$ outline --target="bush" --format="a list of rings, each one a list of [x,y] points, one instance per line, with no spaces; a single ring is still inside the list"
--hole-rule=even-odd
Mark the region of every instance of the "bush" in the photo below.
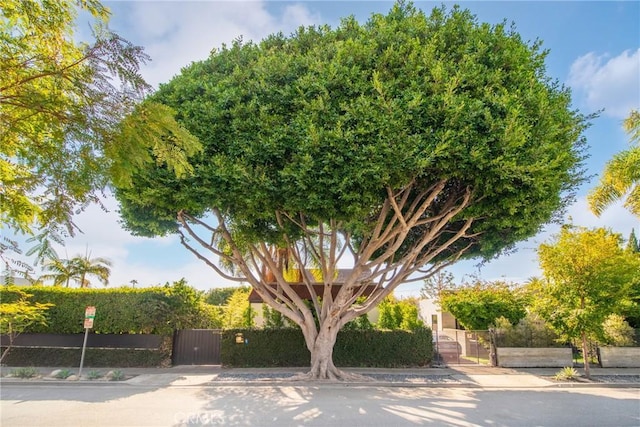
[[[223,325],[224,311],[224,307],[213,305],[206,303],[201,303],[199,307],[199,313],[201,314],[201,318],[193,328],[198,329],[222,329]]]
[[[364,314],[359,316],[355,319],[351,321],[344,325],[343,330],[370,330],[374,329],[374,325],[369,319],[368,314]]]
[[[35,286],[21,288],[21,291],[34,295],[29,299],[33,302],[55,304],[47,312],[49,321],[47,325],[35,324],[24,330],[30,333],[82,333],[85,307],[96,306],[93,333],[141,333],[171,335],[175,329],[209,327],[211,323],[216,323],[215,312],[204,304],[198,292],[181,280],[171,285],[140,289],[130,288],[100,289],[70,288]],[[0,286],[0,298],[4,303],[16,301],[20,296],[10,288]]]
[[[573,380],[579,377],[579,374],[575,368],[571,367],[565,367],[559,371],[555,374],[553,378],[556,380]]]
[[[120,370],[116,370],[107,374],[107,378],[111,381],[122,381],[126,379],[125,373]]]
[[[502,318],[496,319],[496,345],[499,347],[524,347],[531,348],[560,347],[565,345],[558,341],[559,337],[544,321],[535,316],[527,315],[528,316],[521,320],[514,327],[508,319]]]
[[[166,366],[170,364],[170,351],[164,350],[105,349],[104,349],[86,348],[84,366],[89,367],[155,367]],[[47,366],[51,367],[62,366],[79,366],[81,357],[81,349],[69,348],[50,348],[14,347],[7,357],[5,363],[10,366]]]
[[[391,294],[381,302],[378,307],[379,311],[379,318],[376,326],[378,329],[387,330],[397,330],[399,329],[408,331],[423,328],[424,324],[420,319],[418,313],[418,301],[414,298],[409,298],[400,300],[396,300]]]
[[[263,328],[266,329],[281,329],[289,327],[290,323],[285,316],[276,310],[271,308],[266,304],[262,304],[263,317],[264,321]]]
[[[422,328],[411,331],[398,330],[392,331],[368,330],[344,330],[339,333],[334,350],[334,361],[336,366],[347,367],[384,367],[389,368],[404,367],[427,366],[431,364],[433,352],[432,334],[430,329]]]
[[[334,364],[343,367],[400,367],[427,366],[431,363],[433,351],[431,329],[424,328],[413,331],[345,330],[339,332],[334,349]],[[249,330],[238,329],[223,331],[221,353],[222,365],[229,367],[301,367],[310,365],[310,354],[306,347],[301,330],[297,328],[286,328],[284,329]],[[236,334],[242,334],[242,344],[236,343]]]
[[[623,316],[613,314],[608,316],[603,325],[604,339],[602,344],[621,347],[634,345],[635,335],[635,331],[625,320]]]
[[[64,370],[60,370],[56,375],[56,378],[61,379],[66,379],[72,375],[73,375],[73,372],[67,369],[62,369]]]
[[[25,367],[21,368],[15,369],[11,371],[11,375],[12,377],[21,378],[25,379],[39,377],[40,373],[36,368],[32,367]]]
[[[94,380],[102,378],[103,374],[99,371],[95,370],[91,370],[87,375],[87,378],[90,380]]]
[[[237,329],[223,330],[221,340],[221,364],[228,367],[268,367],[287,366],[291,367],[310,366],[310,355],[305,345],[302,331],[298,328],[284,328],[282,329],[269,329],[259,330]],[[243,342],[239,344],[235,342],[237,334],[241,334]]]

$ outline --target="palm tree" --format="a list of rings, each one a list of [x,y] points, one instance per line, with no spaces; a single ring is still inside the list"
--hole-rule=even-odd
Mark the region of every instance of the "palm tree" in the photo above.
[[[598,185],[588,196],[590,208],[596,215],[600,215],[611,203],[626,196],[624,206],[635,215],[640,217],[640,112],[633,110],[624,122],[625,131],[630,135],[631,148],[617,154],[607,164]]]
[[[54,286],[60,286],[64,283],[67,288],[71,279],[76,279],[76,273],[73,265],[70,260],[62,259],[50,259],[48,262],[44,263],[43,269],[51,273],[45,274],[39,279],[44,280],[54,280]]]
[[[90,252],[84,256],[75,256],[70,262],[73,266],[76,276],[75,278],[79,283],[82,288],[90,286],[90,282],[87,278],[87,275],[96,276],[101,283],[106,286],[108,283],[108,279],[111,271],[110,268],[112,265],[111,261],[105,258],[100,257],[94,258],[90,258]]]
[[[79,255],[71,259],[52,259],[44,264],[44,270],[51,272],[42,276],[41,279],[48,280],[52,279],[54,282],[54,286],[60,286],[64,283],[67,288],[71,280],[78,282],[81,288],[89,287],[90,282],[87,278],[88,275],[96,276],[105,286],[108,284],[108,279],[111,271],[110,268],[112,264],[108,259],[99,257],[97,258],[90,258],[90,252],[83,256]]]

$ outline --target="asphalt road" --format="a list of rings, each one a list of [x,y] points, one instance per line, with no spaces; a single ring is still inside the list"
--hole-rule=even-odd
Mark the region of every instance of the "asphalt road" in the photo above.
[[[145,386],[125,384],[16,384],[4,383],[0,391],[1,427],[32,426],[174,426],[396,426],[411,425],[454,426],[563,426],[640,426],[640,388],[552,388],[508,389],[367,387],[352,387],[340,385],[301,386]]]

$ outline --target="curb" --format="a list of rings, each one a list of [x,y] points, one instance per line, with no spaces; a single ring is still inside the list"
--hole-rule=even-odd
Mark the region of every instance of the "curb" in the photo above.
[[[196,387],[210,388],[221,387],[227,388],[234,387],[290,387],[357,388],[379,387],[396,388],[454,388],[477,389],[555,389],[578,388],[640,388],[640,383],[636,382],[620,383],[576,382],[567,382],[561,383],[548,381],[547,384],[535,385],[511,385],[503,384],[497,385],[466,381],[437,382],[439,381],[427,382],[361,381],[356,382],[320,381],[316,382],[304,380],[299,381],[279,380],[249,380],[243,381],[213,380],[197,384],[179,384],[129,383],[130,380],[116,381],[76,380],[72,381],[58,380],[24,379],[0,378],[0,385],[24,386],[81,387],[93,386],[102,387],[126,387],[148,389],[152,388],[175,387],[189,388]]]

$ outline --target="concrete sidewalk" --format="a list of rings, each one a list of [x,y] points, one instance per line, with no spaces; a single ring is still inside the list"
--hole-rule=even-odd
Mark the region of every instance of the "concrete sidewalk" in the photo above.
[[[461,365],[433,368],[397,369],[362,368],[345,368],[346,371],[361,374],[373,379],[366,381],[349,382],[295,381],[291,379],[293,375],[306,372],[306,368],[223,368],[219,366],[193,366],[184,365],[167,368],[84,368],[82,380],[68,381],[46,377],[57,368],[49,367],[36,368],[44,377],[36,379],[22,379],[7,377],[14,368],[2,366],[0,383],[26,383],[41,382],[49,384],[62,384],[97,383],[131,385],[144,387],[187,386],[244,386],[308,385],[319,386],[325,384],[353,386],[433,387],[515,388],[574,387],[625,387],[640,388],[640,368],[591,368],[591,380],[584,379],[583,369],[577,368],[580,377],[573,381],[557,381],[552,378],[560,369],[556,368],[500,368],[477,365]],[[105,374],[111,370],[119,370],[130,379],[117,382],[101,380],[87,380],[86,375],[93,370]],[[78,368],[67,368],[75,374]]]

